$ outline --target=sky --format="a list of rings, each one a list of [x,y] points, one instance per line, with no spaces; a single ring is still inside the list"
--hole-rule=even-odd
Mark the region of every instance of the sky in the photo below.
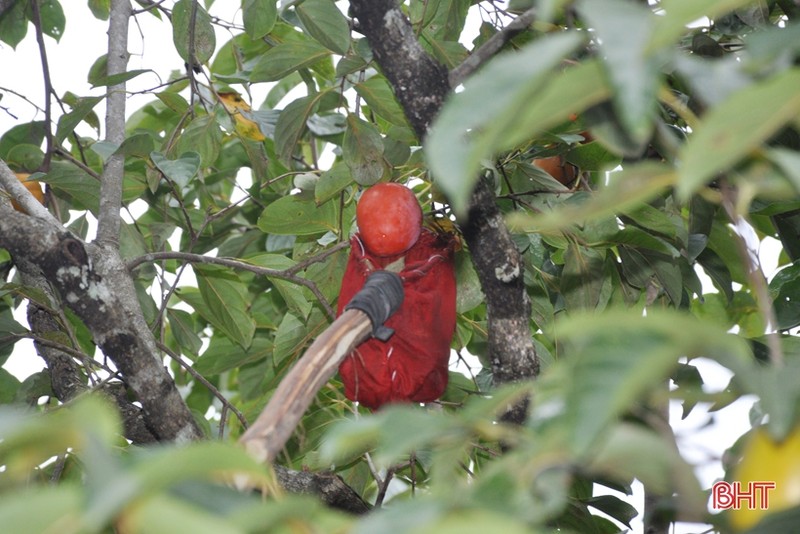
[[[107,47],[107,23],[94,18],[84,1],[62,0],[67,16],[67,25],[60,43],[45,37],[53,86],[59,96],[70,90],[80,96],[101,95],[104,88],[91,88],[86,79],[90,67]],[[680,420],[680,406],[671,405],[671,421],[684,457],[696,466],[702,487],[709,487],[722,473],[718,460],[722,454],[748,427],[747,413],[754,399],[745,399],[711,416],[699,409],[685,420]],[[32,29],[29,25],[29,33],[15,51],[5,44],[0,44],[0,94],[4,93],[0,106],[0,135],[17,124],[44,119],[43,114],[12,94],[16,92],[37,103],[43,102],[43,87],[38,49]],[[128,69],[155,69],[156,73],[147,73],[129,82],[128,89],[133,92],[152,87],[169,76],[170,70],[183,64],[173,46],[169,26],[149,15],[142,15],[133,20],[130,30],[129,49],[131,53]],[[30,341],[19,343],[6,368],[21,379],[42,368]],[[709,391],[724,390],[731,373],[712,362],[702,359],[696,362]],[[780,246],[773,240],[761,246],[760,255],[766,273],[774,273]],[[128,101],[128,113],[133,111],[154,98],[148,95],[132,95]],[[676,534],[702,532],[707,527],[683,524],[674,529]],[[217,46],[222,45],[231,36],[223,30],[218,33]],[[642,496],[640,490],[630,501],[642,511]],[[218,7],[230,10],[231,3],[217,1],[212,12]],[[101,102],[95,109],[102,122],[105,105]],[[17,313],[18,320],[24,323],[25,305]],[[641,517],[634,524],[634,531],[641,529]],[[752,248],[759,250],[759,243],[751,240]],[[254,102],[260,104],[257,87]]]

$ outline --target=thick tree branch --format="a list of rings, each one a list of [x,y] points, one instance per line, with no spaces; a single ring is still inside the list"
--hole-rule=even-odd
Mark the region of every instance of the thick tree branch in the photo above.
[[[351,488],[337,475],[333,473],[315,473],[303,471],[302,472],[291,470],[279,465],[273,465],[278,480],[285,490],[294,493],[315,495],[322,499],[328,506],[354,514],[364,514],[372,508]]]
[[[33,301],[29,302],[27,312],[28,323],[34,335],[34,346],[38,355],[44,360],[49,372],[52,389],[57,399],[65,404],[82,394],[96,388],[115,402],[122,415],[125,437],[138,445],[157,441],[145,424],[142,409],[128,400],[127,389],[123,383],[117,381],[105,382],[92,387],[87,382],[87,377],[91,380],[91,365],[96,363],[78,349],[73,335],[65,333],[65,320],[54,307],[58,305],[56,297],[52,293],[52,288],[36,267],[23,260],[15,258],[15,264],[25,285],[37,289],[50,298],[53,306],[44,305]],[[61,337],[70,339],[72,347],[52,341]],[[85,362],[83,370],[77,361]]]
[[[50,217],[41,219],[16,212],[7,200],[0,196],[0,246],[9,250],[16,261],[24,261],[35,267],[58,291],[62,301],[74,311],[88,327],[101,350],[112,360],[141,403],[148,427],[160,440],[186,441],[199,438],[203,435],[162,363],[153,337],[142,316],[131,278],[118,256],[96,246],[86,244],[68,232]],[[5,172],[0,172],[3,183],[10,182]]]
[[[494,194],[484,181],[479,181],[472,197],[467,221],[463,224],[465,236],[486,297],[489,326],[489,358],[492,363],[495,381],[499,384],[532,378],[538,374],[539,366],[530,329],[530,306],[523,280],[522,260],[495,202]],[[362,31],[372,48],[376,62],[392,85],[396,95],[417,135],[423,140],[429,126],[441,108],[445,97],[451,91],[446,70],[435,62],[422,48],[415,37],[410,24],[394,0],[353,0],[350,5]],[[504,419],[519,423],[525,418],[526,406],[522,403],[507,413]],[[487,53],[481,62],[489,58]]]
[[[113,154],[105,164],[102,176],[98,220],[97,242],[102,246],[118,248],[121,220],[120,215],[124,166],[124,154]],[[111,0],[108,37],[109,41],[107,68],[108,77],[126,72],[128,58],[127,44],[128,36],[128,27],[131,10],[130,0]],[[121,145],[125,138],[125,82],[113,85],[109,85],[107,89],[106,140],[117,146]]]
[[[424,136],[431,122],[441,108],[445,98],[449,92],[448,75],[446,68],[437,62],[424,51],[417,40],[410,22],[400,9],[396,0],[359,0],[351,2],[352,12],[358,20],[360,31],[368,38],[375,60],[390,83],[410,123],[421,140]]]

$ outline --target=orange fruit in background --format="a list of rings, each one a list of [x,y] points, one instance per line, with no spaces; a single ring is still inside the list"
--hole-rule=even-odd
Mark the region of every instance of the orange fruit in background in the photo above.
[[[26,180],[31,175],[27,173],[15,173],[16,177],[41,204],[44,205],[44,191],[40,182],[33,180]],[[27,213],[17,202],[12,199],[12,205],[18,212]]]
[[[531,164],[543,170],[563,185],[568,186],[572,186],[577,176],[577,168],[573,165],[565,161],[562,155],[549,156],[551,157],[537,158],[532,160]]]
[[[356,210],[356,217],[360,235],[366,248],[373,254],[383,257],[397,255],[411,248],[419,238],[422,227],[422,210],[413,192],[405,186],[395,183],[380,183],[371,187],[364,192],[359,200]]]

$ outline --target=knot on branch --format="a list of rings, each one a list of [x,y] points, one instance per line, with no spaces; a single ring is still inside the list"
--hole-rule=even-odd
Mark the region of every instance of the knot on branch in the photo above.
[[[75,238],[69,235],[67,235],[61,242],[59,247],[65,261],[71,265],[80,266],[88,265],[88,255],[82,242]]]

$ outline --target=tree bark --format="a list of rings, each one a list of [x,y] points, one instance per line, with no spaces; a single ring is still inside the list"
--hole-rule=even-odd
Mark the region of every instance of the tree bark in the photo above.
[[[351,488],[337,475],[333,473],[317,473],[293,471],[279,465],[273,465],[278,481],[285,490],[292,493],[311,494],[318,496],[328,506],[354,514],[364,514],[372,508]]]
[[[539,363],[533,343],[530,325],[530,304],[524,284],[522,260],[495,202],[495,197],[489,186],[481,179],[472,195],[467,221],[461,221],[468,246],[486,298],[489,331],[488,350],[496,385],[534,378],[539,373]],[[376,62],[391,85],[411,125],[420,139],[424,140],[427,131],[450,91],[448,71],[428,55],[418,42],[411,25],[395,0],[353,0],[350,5],[358,23],[357,29],[365,35],[372,49]],[[527,403],[523,403],[509,410],[503,417],[507,421],[520,423],[525,419]],[[478,66],[471,64],[458,72],[473,71]]]
[[[202,438],[202,433],[161,361],[153,336],[143,319],[131,278],[116,254],[95,245],[86,244],[59,225],[52,218],[44,219],[17,213],[4,198],[0,203],[0,246],[9,250],[15,260],[39,271],[57,290],[63,303],[73,310],[91,331],[95,342],[114,363],[141,403],[148,429],[160,440],[181,442]],[[0,183],[7,185],[16,179],[4,164],[0,168]]]

